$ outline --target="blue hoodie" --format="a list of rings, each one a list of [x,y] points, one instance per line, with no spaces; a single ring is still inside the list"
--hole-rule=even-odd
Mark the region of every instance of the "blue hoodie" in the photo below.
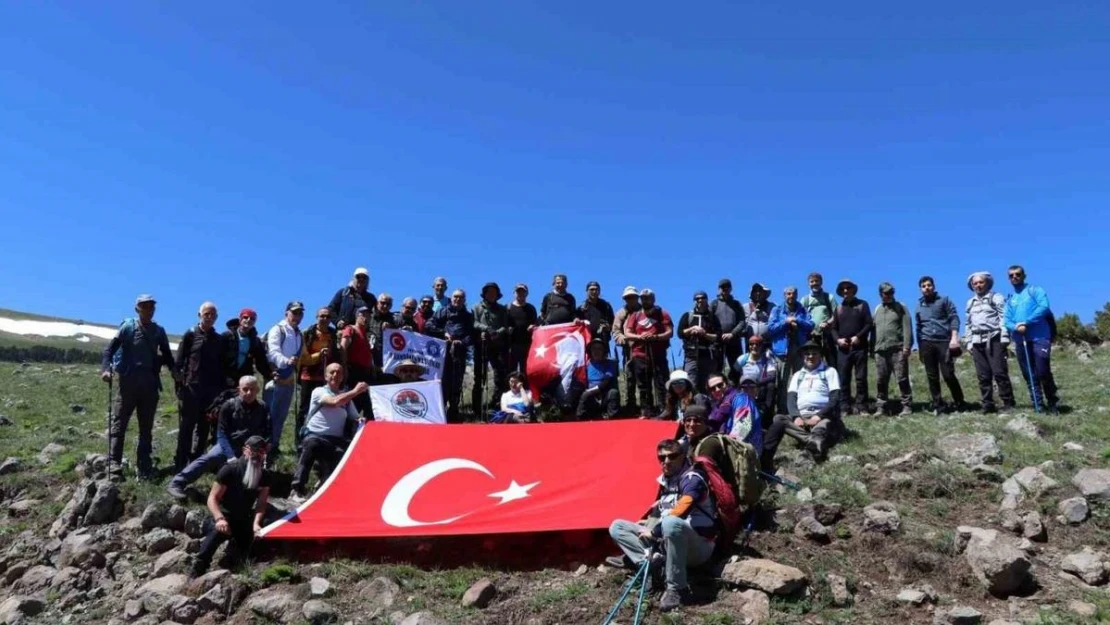
[[[1026,284],[1019,289],[1015,287],[1015,293],[1008,298],[1005,308],[1003,322],[1005,327],[1015,340],[1028,339],[1032,341],[1042,340],[1047,341],[1051,339],[1051,330],[1046,317],[1050,311],[1050,304],[1046,293],[1042,288]],[[1027,327],[1024,335],[1016,332],[1016,327],[1023,322]]]
[[[789,327],[785,319],[791,315],[795,316],[797,324],[794,331],[794,344],[796,349],[807,342],[814,327],[807,310],[796,300],[792,308],[786,303],[774,307],[770,315],[768,335],[772,343],[772,351],[776,356],[784,357],[788,354],[789,340]]]

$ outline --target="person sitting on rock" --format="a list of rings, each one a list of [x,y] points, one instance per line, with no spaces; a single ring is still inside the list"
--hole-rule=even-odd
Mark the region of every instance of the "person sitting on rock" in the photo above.
[[[611,419],[616,416],[620,408],[620,396],[617,384],[618,372],[616,363],[608,357],[608,343],[600,338],[593,338],[588,345],[589,360],[587,366],[587,384],[578,401],[576,415],[579,420]]]
[[[717,532],[716,508],[705,476],[694,468],[678,440],[666,439],[657,444],[657,456],[662,468],[657,497],[646,518],[636,522],[616,519],[609,528],[610,535],[624,553],[623,557],[607,558],[606,563],[613,566],[635,569],[648,557],[652,558],[650,566],[657,571],[657,565],[664,563],[665,588],[659,606],[661,611],[671,611],[692,599],[687,580],[687,568],[700,566],[710,559],[714,551]],[[661,543],[663,556],[655,547]]]
[[[205,536],[190,571],[190,578],[199,577],[207,571],[214,555],[221,544],[231,539],[226,558],[231,565],[247,556],[256,533],[261,532],[261,525],[267,506],[272,477],[270,471],[263,466],[269,445],[262,436],[252,436],[243,443],[242,455],[224,465],[219,471],[207,499],[207,507],[213,518],[205,523]]]
[[[218,471],[227,462],[237,457],[247,439],[253,436],[269,437],[272,431],[268,409],[258,398],[260,391],[260,383],[255,376],[244,376],[239,380],[238,395],[221,404],[218,409],[216,444],[203,455],[191,463],[173,478],[167,488],[169,494],[178,500],[187,500],[184,488],[198,479],[205,473]]]
[[[292,481],[293,496],[289,498],[296,503],[303,503],[306,492],[306,483],[314,464],[322,483],[328,479],[345,452],[348,442],[346,437],[348,422],[362,422],[353,402],[354,398],[368,391],[369,385],[364,382],[357,383],[354,388],[343,392],[344,372],[342,365],[334,362],[325,369],[327,384],[313,391],[305,429],[302,452],[299,457]]]
[[[788,415],[776,415],[764,438],[761,462],[764,471],[773,472],[774,455],[784,433],[804,444],[807,451],[818,459],[823,458],[829,447],[838,440],[843,430],[840,409],[840,379],[835,369],[829,367],[823,362],[821,346],[811,341],[802,347],[803,368],[792,376],[788,389]]]

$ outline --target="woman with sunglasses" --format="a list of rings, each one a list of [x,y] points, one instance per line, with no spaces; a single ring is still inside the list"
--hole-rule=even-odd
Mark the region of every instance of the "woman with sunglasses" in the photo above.
[[[681,436],[682,420],[687,409],[693,405],[700,405],[707,411],[711,408],[710,399],[705,394],[696,393],[694,386],[687,373],[682,370],[675,370],[671,374],[667,384],[667,392],[664,409],[659,418],[663,420],[672,420],[677,422],[680,430],[676,437]]]

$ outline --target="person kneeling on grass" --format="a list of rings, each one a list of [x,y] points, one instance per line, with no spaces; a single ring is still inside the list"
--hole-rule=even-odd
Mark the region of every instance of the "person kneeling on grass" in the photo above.
[[[293,494],[289,500],[299,504],[304,502],[306,494],[306,482],[315,464],[321,482],[326,481],[346,451],[348,440],[346,436],[348,423],[363,422],[353,404],[354,399],[369,389],[366,382],[358,382],[352,390],[342,391],[344,372],[342,365],[333,362],[325,370],[326,385],[313,391],[308,412],[302,451],[299,457],[292,481]]]
[[[660,601],[660,609],[667,612],[691,600],[691,595],[687,580],[687,568],[700,566],[710,559],[714,551],[717,531],[716,508],[705,476],[696,470],[688,459],[680,443],[672,439],[666,439],[657,444],[657,456],[662,467],[657,498],[645,518],[638,522],[615,520],[609,528],[610,535],[624,553],[624,557],[610,557],[605,562],[611,566],[635,569],[652,553],[652,568],[665,561],[665,590]],[[652,547],[662,542],[665,557],[659,556]]]
[[[271,434],[270,416],[266,405],[259,401],[260,383],[254,376],[244,376],[239,379],[238,395],[219,405],[217,424],[217,443],[203,455],[191,463],[172,479],[167,489],[170,495],[178,500],[186,500],[185,487],[199,479],[204,473],[216,471],[240,454],[246,440],[255,436],[265,438]]]
[[[228,462],[219,471],[208,497],[207,506],[213,517],[205,523],[205,536],[190,572],[190,578],[198,577],[207,571],[218,547],[226,541],[231,540],[225,557],[230,567],[240,561],[248,554],[255,535],[261,530],[262,519],[267,508],[271,477],[271,472],[263,467],[268,447],[266,440],[260,436],[251,436],[244,444],[241,457]]]
[[[805,445],[805,449],[816,459],[822,459],[830,446],[840,439],[844,429],[839,408],[841,387],[837,370],[829,367],[822,361],[822,348],[814,342],[809,342],[801,348],[804,367],[793,375],[788,386],[788,415],[776,415],[763,440],[761,463],[763,471],[773,473],[774,456],[783,435],[789,435]]]

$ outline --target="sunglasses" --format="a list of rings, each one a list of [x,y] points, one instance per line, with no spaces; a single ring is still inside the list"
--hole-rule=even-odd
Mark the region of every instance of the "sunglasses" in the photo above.
[[[1008,277],[1013,278],[1023,277],[1023,274],[1019,273],[1010,273],[1009,272]]]
[[[710,391],[713,391],[722,390],[726,388],[726,384],[722,382],[715,385],[711,385],[709,388]]]
[[[681,452],[675,452],[673,453],[662,453],[657,455],[658,460],[661,462],[669,461],[677,458],[681,456]]]

